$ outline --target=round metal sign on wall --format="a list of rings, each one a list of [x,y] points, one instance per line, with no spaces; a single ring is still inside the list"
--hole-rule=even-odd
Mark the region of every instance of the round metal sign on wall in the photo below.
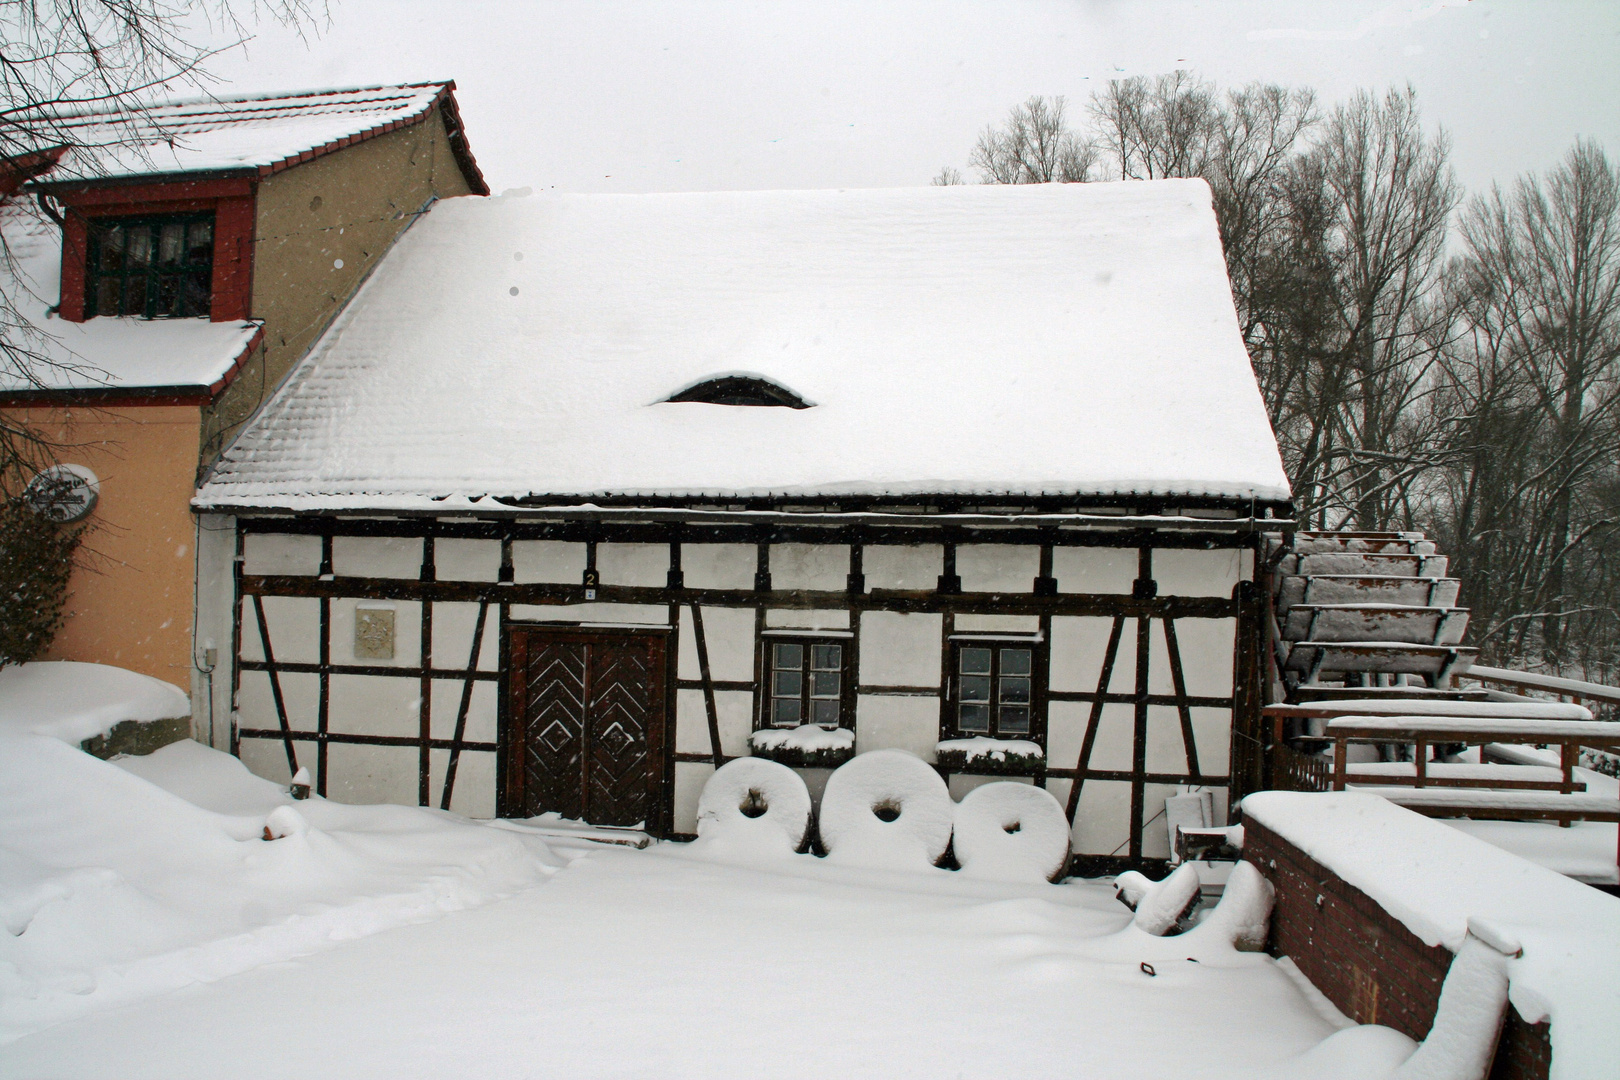
[[[81,465],[63,464],[41,470],[30,482],[24,492],[24,499],[35,513],[58,524],[69,524],[83,520],[95,509],[99,496],[99,481],[91,470]]]

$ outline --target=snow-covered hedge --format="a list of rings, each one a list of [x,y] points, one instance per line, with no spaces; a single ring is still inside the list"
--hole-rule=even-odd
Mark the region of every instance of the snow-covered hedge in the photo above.
[[[794,767],[836,768],[854,757],[854,732],[845,728],[827,729],[813,723],[792,728],[768,728],[754,732],[749,739],[753,755]]]
[[[1002,740],[980,737],[940,741],[936,746],[936,758],[940,766],[949,770],[965,769],[983,773],[995,773],[1011,775],[1029,775],[1045,765],[1045,751],[1035,742],[1024,740]]]

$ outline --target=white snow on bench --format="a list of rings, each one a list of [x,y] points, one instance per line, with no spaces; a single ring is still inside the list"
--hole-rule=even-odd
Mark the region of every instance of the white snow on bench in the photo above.
[[[1589,738],[1596,744],[1620,742],[1620,722],[1577,721],[1524,719],[1456,718],[1415,715],[1395,716],[1349,716],[1332,719],[1327,725],[1327,734],[1331,736],[1336,730],[1359,729],[1377,732],[1406,732],[1418,729],[1440,736],[1450,733],[1484,733],[1502,735],[1539,735],[1548,739],[1575,738]]]
[[[1460,949],[1471,918],[1482,920],[1522,943],[1525,955],[1508,963],[1511,1002],[1528,1023],[1551,1019],[1552,1080],[1568,1080],[1613,1074],[1613,1036],[1620,1026],[1620,900],[1366,792],[1305,793],[1268,791],[1250,795],[1241,803],[1245,820],[1267,827],[1373,899],[1426,944]]]
[[[1546,720],[1590,721],[1593,714],[1583,706],[1565,703],[1425,700],[1420,703],[1409,700],[1349,699],[1331,699],[1309,702],[1295,708],[1317,714],[1341,710],[1347,715],[1362,716],[1395,716],[1412,717],[1418,709],[1425,720],[1438,717],[1490,719],[1516,718]],[[1286,709],[1273,707],[1275,712],[1286,714]]]
[[[190,698],[181,689],[161,680],[114,666],[70,661],[47,661],[0,667],[0,735],[42,734],[74,744],[107,733],[121,721],[154,721],[191,716]]]
[[[1419,807],[1494,810],[1517,810],[1532,814],[1568,812],[1613,814],[1620,811],[1620,801],[1610,795],[1587,793],[1567,793],[1526,790],[1500,790],[1457,788],[1453,787],[1417,789],[1406,787],[1358,786],[1358,791],[1376,794],[1404,806]],[[1506,766],[1517,770],[1526,767]]]

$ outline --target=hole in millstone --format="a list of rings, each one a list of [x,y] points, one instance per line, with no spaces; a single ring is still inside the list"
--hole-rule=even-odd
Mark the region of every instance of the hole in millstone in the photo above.
[[[886,822],[893,822],[901,816],[901,806],[897,801],[890,799],[875,804],[872,808],[874,815],[880,820]]]
[[[747,793],[744,799],[739,805],[739,809],[744,816],[750,818],[757,818],[765,814],[768,809],[768,803],[762,792],[756,788],[751,788]]]
[[[1015,821],[1004,826],[1004,831],[1009,834],[1013,834],[1018,833],[1021,829],[1021,822]]]

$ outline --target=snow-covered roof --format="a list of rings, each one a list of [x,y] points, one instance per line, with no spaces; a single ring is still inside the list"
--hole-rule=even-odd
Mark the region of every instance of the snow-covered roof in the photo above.
[[[0,205],[0,226],[11,265],[0,262],[1,286],[26,325],[16,328],[11,343],[33,356],[26,373],[0,360],[0,394],[76,391],[116,394],[127,391],[162,389],[178,392],[211,393],[245,359],[261,330],[257,321],[212,322],[206,319],[155,319],[100,317],[79,324],[63,320],[50,311],[60,297],[61,231],[26,202],[15,198]]]
[[[202,507],[448,509],[482,497],[618,497],[1160,494],[1285,501],[1288,484],[1238,329],[1208,188],[1200,179],[1107,184],[630,195],[551,195],[443,201],[407,232],[273,400],[230,449],[195,504]],[[810,403],[806,409],[667,402],[671,395],[710,377],[743,374],[768,379]]]
[[[1599,891],[1374,795],[1354,792],[1310,793],[1268,791],[1249,795],[1242,804],[1245,819],[1265,825],[1374,900],[1426,944],[1459,950],[1473,919],[1521,942],[1524,955],[1508,962],[1510,997],[1522,1018],[1531,1024],[1550,1018],[1554,1079],[1604,1075],[1613,1062],[1613,1035],[1620,1023],[1620,981],[1613,976],[1620,961],[1620,903]]]
[[[203,97],[166,102],[137,110],[105,109],[38,114],[35,138],[41,148],[68,141],[75,149],[40,182],[44,185],[135,176],[233,172],[267,175],[353,143],[420,121],[435,105],[453,93],[453,81],[263,95]],[[475,190],[486,190],[458,124],[451,135],[459,162]],[[28,116],[13,120],[26,125]]]

